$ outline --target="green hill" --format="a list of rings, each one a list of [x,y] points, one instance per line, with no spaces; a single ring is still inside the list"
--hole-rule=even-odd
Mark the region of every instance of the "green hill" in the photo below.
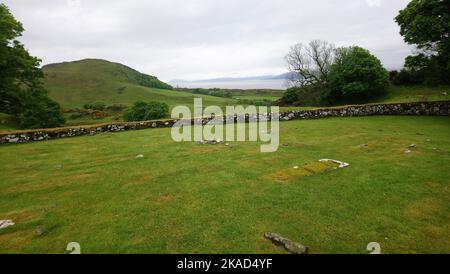
[[[88,103],[102,102],[108,104],[119,104],[130,105],[137,101],[154,101],[165,102],[171,107],[178,105],[185,105],[192,106],[194,97],[202,97],[207,104],[213,104],[221,106],[234,102],[234,100],[209,96],[200,96],[182,92],[174,91],[171,86],[159,80],[153,76],[146,75],[124,65],[103,60],[93,59],[79,60],[81,61],[67,62],[47,65],[43,67],[45,78],[44,82],[50,96],[55,100],[61,104],[63,108],[79,108]]]

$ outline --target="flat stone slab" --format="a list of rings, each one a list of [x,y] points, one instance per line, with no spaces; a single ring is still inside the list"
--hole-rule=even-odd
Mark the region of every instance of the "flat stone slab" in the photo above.
[[[11,226],[15,225],[15,223],[11,220],[0,220],[0,229],[3,229],[8,227]]]
[[[345,168],[349,166],[349,164],[341,161],[329,159],[323,159],[316,161],[305,164],[302,166],[296,166],[278,171],[268,175],[269,178],[279,182],[287,182],[300,177],[312,176],[313,175],[328,172],[342,168]]]
[[[285,249],[291,253],[296,254],[305,254],[307,253],[309,248],[299,243],[294,242],[289,239],[285,238],[282,236],[278,234],[274,233],[265,233],[265,238],[272,241],[274,244],[283,246]]]
[[[222,144],[225,142],[221,140],[204,140],[202,141],[196,142],[196,144],[201,145],[213,145]]]

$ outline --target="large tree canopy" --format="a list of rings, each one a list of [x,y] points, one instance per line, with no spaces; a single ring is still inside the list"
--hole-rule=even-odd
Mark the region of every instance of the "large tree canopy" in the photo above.
[[[16,115],[20,120],[21,125],[28,128],[49,127],[55,127],[61,125],[64,121],[58,104],[49,98],[42,84],[43,72],[39,67],[40,63],[39,59],[30,55],[23,45],[16,39],[21,36],[24,30],[21,23],[16,20],[4,4],[0,4],[0,112]]]
[[[388,73],[381,64],[381,61],[367,50],[360,47],[354,46],[355,47],[339,48],[336,51],[336,57],[335,62],[331,67],[329,78],[329,87],[331,91],[331,95],[336,99],[356,99],[369,98],[384,93],[388,85]]]
[[[406,60],[405,67],[410,70],[423,72],[425,78],[427,78],[431,81],[449,83],[450,79],[450,0],[412,0],[405,9],[401,10],[399,14],[395,19],[400,27],[400,32],[406,42],[413,45],[416,45],[419,51],[417,55],[409,56]]]

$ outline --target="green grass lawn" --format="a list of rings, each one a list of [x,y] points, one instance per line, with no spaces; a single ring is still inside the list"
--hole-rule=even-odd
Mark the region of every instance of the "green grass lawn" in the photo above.
[[[71,138],[17,145],[0,146],[0,219],[13,219],[17,225],[0,230],[0,253],[64,253],[68,242],[79,242],[84,253],[285,253],[283,249],[264,239],[264,232],[275,232],[310,247],[311,253],[368,253],[365,248],[369,242],[380,242],[383,253],[450,253],[450,180],[448,166],[450,159],[450,119],[445,117],[425,117],[379,116],[280,122],[281,144],[278,153],[260,154],[258,143],[229,143],[233,146],[205,146],[188,143],[174,143],[170,137],[170,129],[154,129]],[[304,177],[291,173],[281,181],[273,174],[314,161],[322,158],[331,158],[351,163],[349,168]],[[404,153],[412,143],[418,145],[410,154]],[[36,228],[44,228],[44,235],[36,236]],[[146,155],[144,159],[135,159],[138,154]]]

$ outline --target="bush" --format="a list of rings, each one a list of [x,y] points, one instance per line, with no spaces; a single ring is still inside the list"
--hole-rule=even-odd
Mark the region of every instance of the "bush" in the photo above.
[[[411,85],[415,85],[424,83],[424,76],[422,73],[414,71],[403,69],[393,78],[393,81],[392,81],[394,85],[407,85],[405,86]]]
[[[114,105],[107,106],[106,109],[108,111],[114,112],[115,113],[123,111],[123,110],[127,107],[121,104],[112,104]]]
[[[142,121],[158,119],[168,116],[169,112],[169,108],[167,104],[163,103],[155,102],[148,102],[150,103],[142,102],[136,102],[124,115],[124,119],[127,121]]]
[[[23,111],[19,114],[20,126],[23,128],[50,128],[57,127],[65,123],[65,120],[61,113],[60,105],[49,98],[45,92],[45,91],[37,89],[33,89],[24,96],[23,102]]]
[[[299,87],[295,87],[289,88],[280,100],[279,103],[282,106],[290,105],[299,106],[321,106],[329,104],[328,97],[328,87],[321,85],[308,85],[310,86]]]
[[[302,88],[296,87],[290,87],[292,88],[288,88],[286,92],[284,93],[282,97],[279,101],[279,104],[284,106],[287,105],[294,105],[298,100],[299,90]]]
[[[389,84],[388,79],[388,73],[383,67],[379,59],[370,53],[368,50],[354,46],[356,47],[343,48],[337,49],[335,62],[331,67],[328,85],[330,93],[328,98],[331,102],[342,101],[351,101],[365,99],[377,96],[385,93]]]
[[[392,84],[398,76],[399,72],[396,70],[392,70],[394,71],[389,71],[389,80]]]
[[[102,111],[104,111],[106,108],[106,104],[101,102],[97,102],[93,104],[92,107],[93,110]]]
[[[259,106],[272,106],[273,102],[273,101],[266,99],[259,100],[243,99],[239,99],[237,103],[239,105]]]
[[[97,102],[93,104],[84,104],[83,107],[84,109],[89,110],[105,111],[107,109],[107,105],[105,103],[101,102]]]

